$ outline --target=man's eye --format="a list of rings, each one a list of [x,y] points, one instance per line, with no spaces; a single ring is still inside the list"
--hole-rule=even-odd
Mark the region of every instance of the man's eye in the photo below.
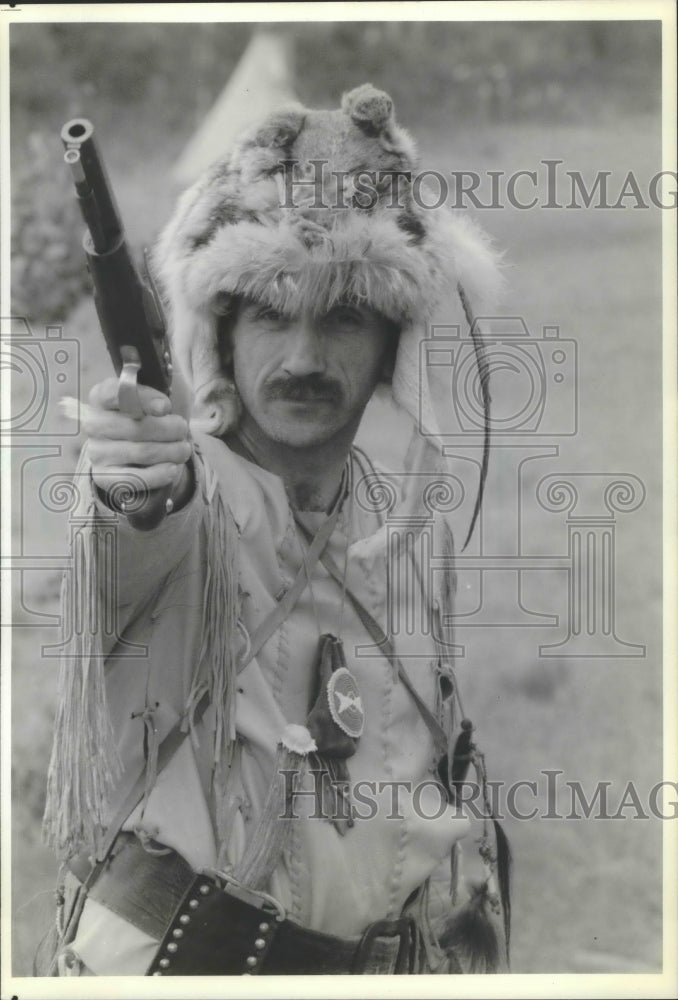
[[[261,307],[256,312],[255,317],[257,321],[265,322],[271,324],[281,325],[287,321],[286,317],[280,312],[270,307]]]
[[[362,325],[362,317],[359,311],[353,307],[345,306],[341,306],[333,309],[326,315],[326,322],[330,325],[349,328],[353,328]]]

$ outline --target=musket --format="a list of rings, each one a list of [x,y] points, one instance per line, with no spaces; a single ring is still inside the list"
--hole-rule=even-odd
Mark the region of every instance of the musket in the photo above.
[[[107,348],[119,381],[119,409],[137,420],[145,416],[136,390],[139,382],[168,395],[171,387],[172,365],[162,308],[150,278],[150,271],[146,260],[147,281],[140,275],[127,242],[121,218],[105,168],[94,138],[94,127],[88,119],[76,118],[67,122],[60,132],[65,149],[64,158],[72,173],[78,202],[86,227],[83,243],[88,268],[93,282],[95,305]],[[126,512],[133,527],[145,530],[155,527],[164,516],[171,485],[147,494],[138,510]]]

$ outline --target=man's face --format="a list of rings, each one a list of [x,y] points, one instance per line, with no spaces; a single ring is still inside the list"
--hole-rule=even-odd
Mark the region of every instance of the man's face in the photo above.
[[[262,304],[246,301],[240,303],[231,338],[234,379],[244,408],[243,422],[252,421],[269,441],[292,447],[305,448],[322,445],[340,432],[355,433],[364,409],[381,376],[396,335],[394,324],[366,307],[341,305],[320,316],[304,313],[292,316],[279,313]]]

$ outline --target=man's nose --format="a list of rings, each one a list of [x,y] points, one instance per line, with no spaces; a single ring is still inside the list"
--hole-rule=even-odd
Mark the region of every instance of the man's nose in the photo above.
[[[311,318],[303,318],[295,325],[294,329],[289,331],[282,367],[289,375],[298,377],[325,372],[326,366],[325,348],[322,336]]]

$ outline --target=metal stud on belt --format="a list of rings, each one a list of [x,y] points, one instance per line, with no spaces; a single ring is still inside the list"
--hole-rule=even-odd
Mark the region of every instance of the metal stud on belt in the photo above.
[[[211,880],[199,882],[181,906],[166,934],[156,968],[152,975],[159,976],[171,974],[172,961],[176,956],[192,921],[203,900],[215,890],[241,898],[250,896],[260,906],[264,905],[271,910],[271,916],[266,920],[266,911],[262,912],[262,919],[258,924],[250,953],[245,956],[243,969],[240,975],[252,975],[258,973],[270,945],[277,930],[277,925],[286,919],[284,909],[273,896],[241,886],[225,872],[209,869],[205,869],[199,873],[199,878]]]

